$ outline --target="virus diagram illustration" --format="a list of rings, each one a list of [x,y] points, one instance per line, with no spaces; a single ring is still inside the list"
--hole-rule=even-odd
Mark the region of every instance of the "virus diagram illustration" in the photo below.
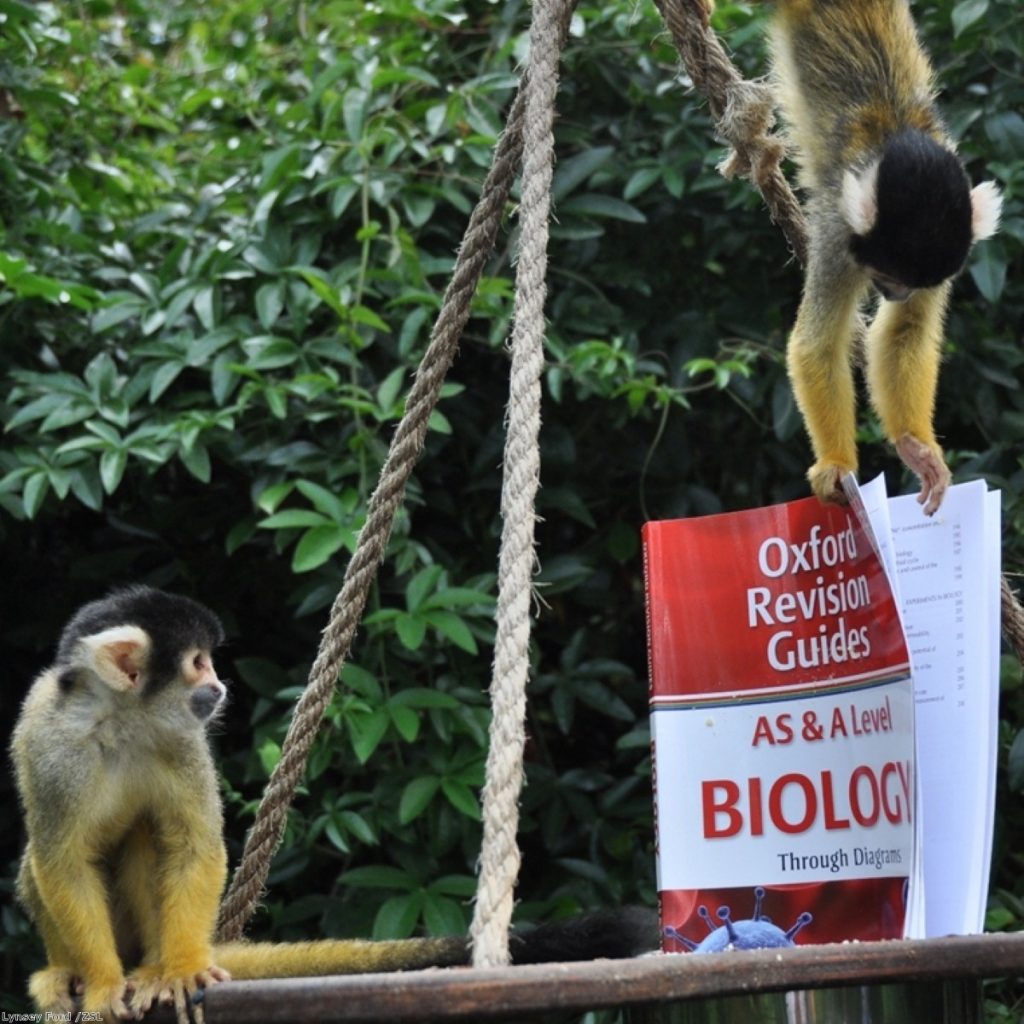
[[[667,938],[696,953],[707,953],[720,952],[732,949],[750,949],[790,947],[795,945],[794,938],[799,931],[814,919],[807,910],[800,914],[793,925],[785,932],[761,912],[766,890],[758,885],[754,890],[755,901],[753,913],[750,919],[733,921],[730,908],[726,906],[718,907],[717,917],[722,924],[716,926],[706,906],[698,906],[698,913],[707,926],[709,934],[699,943],[683,935],[674,926],[665,926],[664,933]]]

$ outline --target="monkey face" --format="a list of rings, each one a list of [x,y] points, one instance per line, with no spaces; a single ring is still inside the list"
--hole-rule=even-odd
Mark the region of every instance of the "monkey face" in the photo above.
[[[188,706],[192,713],[202,722],[206,722],[219,710],[226,696],[226,688],[217,676],[214,669],[210,652],[198,647],[185,653],[181,660],[180,677],[185,686],[189,688]]]
[[[223,629],[215,615],[197,602],[146,587],[135,586],[117,590],[107,597],[83,607],[64,630],[58,654],[61,686],[70,692],[79,676],[103,702],[114,698],[123,711],[136,706],[142,721],[159,724],[168,735],[182,729],[189,730],[208,724],[223,705],[228,691],[215,672],[211,652],[223,639]]]

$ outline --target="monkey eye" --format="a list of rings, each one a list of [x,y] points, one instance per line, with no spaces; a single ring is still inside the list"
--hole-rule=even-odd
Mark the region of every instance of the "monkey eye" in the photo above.
[[[205,658],[204,653],[200,652],[195,655],[193,662],[193,667],[198,671],[202,671],[205,667]]]

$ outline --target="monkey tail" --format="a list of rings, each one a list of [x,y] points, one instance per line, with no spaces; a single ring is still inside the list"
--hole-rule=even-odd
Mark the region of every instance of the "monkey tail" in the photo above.
[[[631,957],[656,950],[660,944],[660,928],[657,910],[638,906],[627,906],[581,914],[574,917],[547,923],[531,928],[514,929],[510,943],[510,950],[514,964],[581,961],[605,958],[618,959]]]
[[[240,980],[371,973],[466,965],[470,962],[470,945],[467,937],[447,937],[373,941],[349,939],[330,939],[289,943],[235,942],[220,944],[214,947],[215,962]],[[624,958],[655,950],[660,942],[657,911],[633,906],[584,914],[534,927],[513,930],[510,946],[513,964],[578,961],[605,958]]]
[[[468,941],[462,937],[445,937],[379,941],[363,940],[321,940],[290,943],[236,942],[216,945],[214,949],[215,962],[230,973],[233,978],[242,980],[370,973],[420,969],[433,966],[453,966],[468,963]]]

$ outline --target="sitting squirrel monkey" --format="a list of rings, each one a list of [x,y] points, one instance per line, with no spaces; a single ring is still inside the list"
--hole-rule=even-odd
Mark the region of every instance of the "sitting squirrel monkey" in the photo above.
[[[903,461],[921,480],[920,502],[929,516],[938,509],[951,478],[932,427],[950,281],[963,267],[972,244],[996,232],[1001,208],[1000,192],[991,181],[973,188],[935,107],[933,72],[918,39],[907,0],[777,0],[771,33],[773,67],[803,186],[808,192],[809,252],[802,299],[787,350],[788,369],[816,459],[808,474],[812,489],[824,501],[843,501],[841,477],[856,470],[856,402],[852,370],[853,344],[860,330],[860,308],[871,285],[880,295],[879,306],[865,336],[866,375],[871,398],[886,434]]]
[[[28,837],[17,882],[18,895],[43,936],[49,964],[31,976],[28,989],[40,1012],[68,1012],[80,1009],[116,1018],[138,1018],[157,1001],[175,1004],[179,1021],[187,1023],[189,1002],[198,990],[230,978],[265,978],[397,970],[468,963],[468,943],[462,936],[389,941],[327,940],[289,944],[249,943],[214,944],[214,932],[227,868],[218,780],[207,739],[207,728],[222,708],[227,689],[214,670],[212,652],[224,639],[220,620],[200,603],[144,586],[130,586],[81,608],[62,631],[55,664],[36,679],[24,702],[11,745]],[[512,939],[515,962],[631,955],[658,945],[655,911],[625,907],[548,925]]]

